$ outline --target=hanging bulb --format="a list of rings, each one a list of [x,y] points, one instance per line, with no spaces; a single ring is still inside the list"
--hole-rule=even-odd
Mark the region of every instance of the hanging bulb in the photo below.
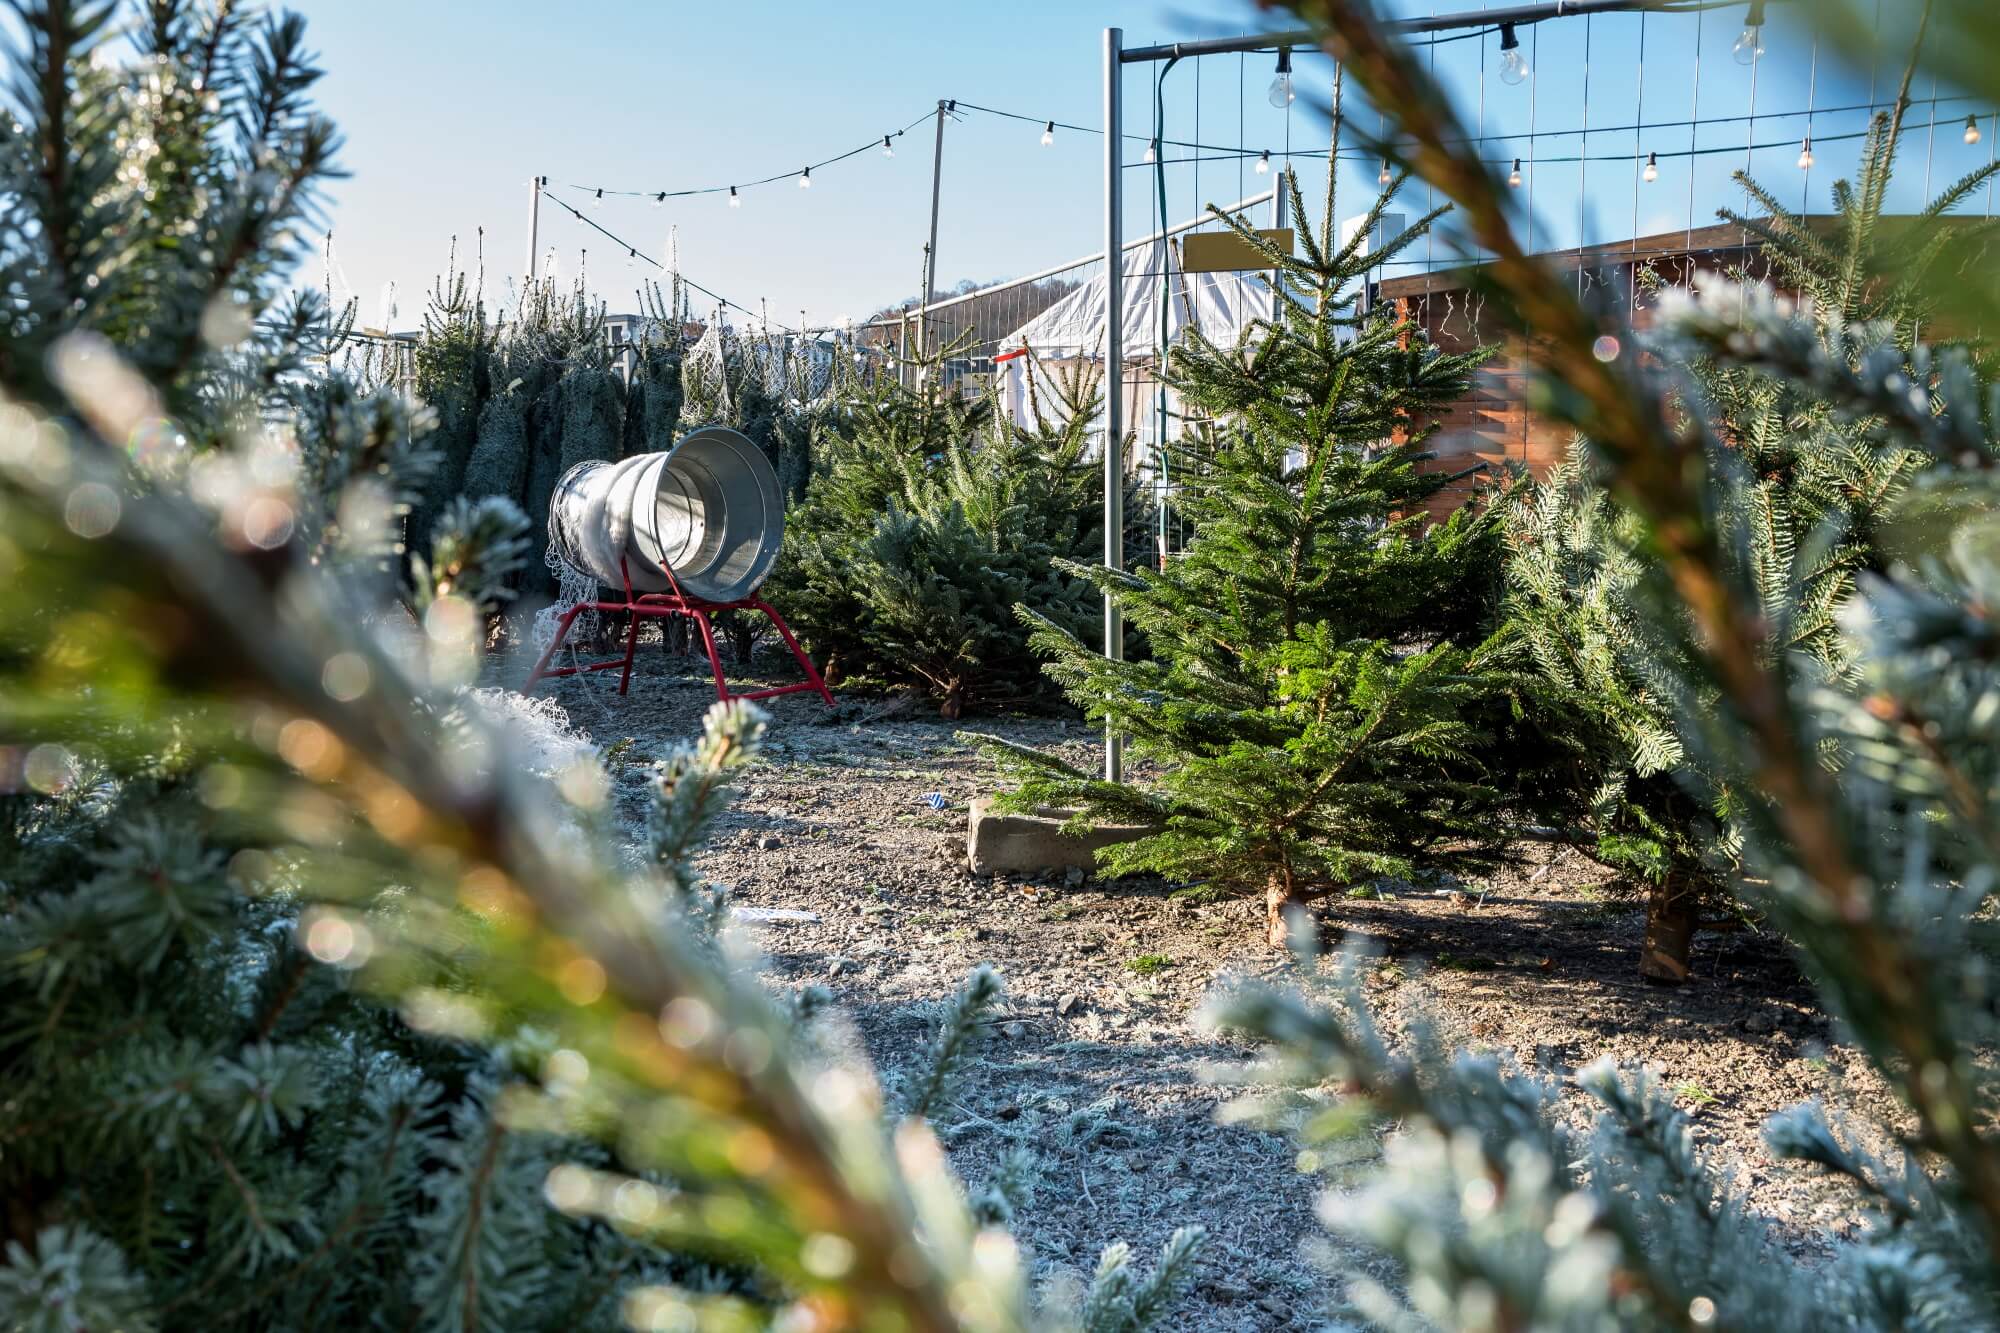
[[[1659,171],[1656,152],[1649,152],[1648,159],[1643,172],[1643,179],[1649,183],[1656,181],[1659,175]]]
[[[1517,158],[1513,160],[1513,165],[1508,180],[1509,187],[1518,188],[1523,184],[1521,159]]]
[[[1055,125],[1052,120],[1045,125],[1045,129],[1040,137],[1040,144],[1045,147],[1052,145]]]
[[[891,140],[891,136],[885,134],[883,137],[883,155],[887,158],[893,159],[895,155],[894,149]]]
[[[658,192],[654,198],[653,203],[656,208],[663,206],[666,196],[665,192]]]
[[[626,267],[631,268],[636,266],[636,250],[632,248],[628,248],[628,257]]]
[[[1267,174],[1270,169],[1270,155],[1269,150],[1264,150],[1260,155],[1255,165],[1256,174]]]
[[[737,187],[733,186],[729,186],[728,203],[731,208],[740,208],[741,204],[741,200],[738,194]]]
[[[1156,141],[1149,141],[1143,159],[1146,163],[1152,163],[1157,160]]]
[[[601,208],[603,203],[603,196],[604,192],[601,187],[595,190],[592,206],[596,208]]]
[[[1802,170],[1809,170],[1813,166],[1815,160],[1809,135],[1803,140],[1802,151],[1798,160],[1798,167]]]
[[[1382,162],[1378,178],[1378,185],[1387,188],[1393,181],[1393,174],[1390,162],[1386,157]]]
[[[810,189],[812,184],[810,173],[810,167],[802,170],[800,175],[798,184],[800,189]]]
[[[1746,24],[1736,40],[1732,49],[1733,58],[1738,65],[1752,66],[1764,51],[1761,35],[1765,20],[1764,0],[1751,0],[1746,17]]]
[[[1294,99],[1295,95],[1291,71],[1291,48],[1280,48],[1277,59],[1276,72],[1268,90],[1268,99],[1273,108],[1286,109]]]
[[[1520,84],[1527,79],[1531,71],[1526,59],[1521,52],[1519,40],[1514,23],[1504,23],[1500,25],[1501,37],[1501,55],[1499,65],[1499,76],[1503,82],[1511,86]]]
[[[1975,145],[1981,142],[1982,135],[1977,123],[1976,116],[1968,114],[1963,139],[1964,143],[1968,145]]]

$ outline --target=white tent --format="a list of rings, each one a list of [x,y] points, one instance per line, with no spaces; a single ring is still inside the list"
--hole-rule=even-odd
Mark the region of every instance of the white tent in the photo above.
[[[1127,366],[1155,362],[1161,344],[1162,300],[1169,346],[1191,326],[1216,343],[1229,344],[1257,320],[1272,317],[1273,297],[1267,279],[1253,273],[1213,272],[1185,273],[1179,265],[1178,247],[1157,240],[1125,250],[1122,349]],[[1086,360],[1102,364],[1106,345],[1105,275],[1100,272],[1002,340],[995,367],[1000,407],[1018,424],[1033,425],[1038,414],[1045,422],[1061,409],[1054,371],[1063,364]],[[1141,443],[1149,446],[1157,432],[1156,383],[1150,375],[1126,374],[1127,420],[1137,429]],[[1168,401],[1169,420],[1179,411],[1177,402]]]

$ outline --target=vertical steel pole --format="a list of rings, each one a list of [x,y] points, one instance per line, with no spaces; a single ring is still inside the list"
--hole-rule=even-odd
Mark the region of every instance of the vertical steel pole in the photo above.
[[[1123,313],[1121,28],[1107,28],[1104,33],[1104,90],[1105,298],[1106,302],[1104,391],[1105,403],[1103,530],[1105,567],[1112,570],[1123,569],[1123,438],[1125,427],[1122,331]],[[1104,605],[1104,654],[1111,662],[1124,660],[1122,613],[1109,596]],[[1122,781],[1122,736],[1108,726],[1105,738],[1104,778],[1112,783]]]
[[[539,203],[546,177],[537,174],[531,181],[530,225],[528,233],[526,275],[527,284],[531,287],[536,274],[538,239]],[[527,299],[524,291],[523,299]]]
[[[925,251],[923,305],[918,324],[918,340],[920,353],[926,352],[928,347],[928,307],[935,295],[937,242],[940,205],[942,142],[943,131],[949,104],[944,98],[937,102],[935,129],[933,172],[929,237]]]

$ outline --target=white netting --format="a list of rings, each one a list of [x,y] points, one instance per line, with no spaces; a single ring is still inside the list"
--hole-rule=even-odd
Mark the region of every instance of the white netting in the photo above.
[[[467,696],[477,714],[490,726],[508,735],[509,759],[542,776],[556,776],[581,761],[597,762],[601,754],[589,735],[574,725],[566,710],[550,696],[528,696],[512,690],[488,687],[469,690]]]
[[[552,526],[551,541],[544,554],[544,562],[559,586],[555,601],[535,614],[530,631],[533,649],[538,654],[546,651],[554,640],[561,618],[574,606],[597,599],[598,584],[595,576],[579,572],[563,556]],[[573,625],[569,643],[573,654],[575,637],[595,634],[597,614],[593,610],[579,614]]]

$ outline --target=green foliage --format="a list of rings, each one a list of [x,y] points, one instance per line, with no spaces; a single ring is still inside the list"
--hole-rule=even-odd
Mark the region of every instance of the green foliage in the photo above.
[[[1881,1124],[1811,1102],[1773,1118],[1764,1135],[1772,1153],[1815,1177],[1863,1219],[1825,1258],[1797,1259],[1652,1078],[1593,1064],[1573,1080],[1599,1104],[1588,1138],[1552,1112],[1558,1085],[1472,1053],[1451,1054],[1422,1026],[1395,1050],[1373,1026],[1357,967],[1345,965],[1325,1002],[1244,990],[1223,1007],[1226,1022],[1274,1042],[1274,1064],[1253,1078],[1357,1089],[1307,1125],[1313,1144],[1395,1120],[1382,1171],[1334,1222],[1391,1253],[1403,1270],[1399,1290],[1359,1275],[1348,1286],[1358,1311],[1378,1324],[1648,1329],[1993,1329],[2000,1296],[2000,1152],[1989,1123],[1995,1095],[1994,893],[2000,882],[2000,777],[1992,728],[2000,706],[1992,592],[2000,583],[1994,482],[2000,389],[1970,351],[1907,341],[1919,324],[1882,305],[1879,323],[1841,326],[1760,289],[1716,289],[1668,308],[1646,355],[1608,364],[1592,350],[1604,324],[1576,305],[1571,283],[1529,259],[1509,235],[1507,193],[1463,147],[1465,133],[1421,62],[1356,6],[1302,6],[1328,27],[1330,49],[1368,88],[1495,256],[1488,278],[1520,320],[1533,311],[1539,402],[1573,427],[1589,424],[1611,510],[1632,570],[1618,585],[1627,627],[1650,646],[1640,679],[1680,745],[1695,800],[1723,790],[1742,873],[1733,885],[1790,940],[1842,1033],[1898,1101]],[[1871,462],[1917,455],[1925,464],[1881,496],[1857,495],[1868,551],[1824,629],[1800,639],[1819,613],[1821,562],[1800,553],[1778,596],[1753,522],[1769,482],[1739,424],[1708,402],[1711,385],[1761,379],[1809,406],[1801,449],[1834,437],[1856,442]],[[1993,49],[1985,15],[1947,4],[1937,50]],[[1869,176],[1895,136],[1893,123],[1871,141]],[[1816,546],[1835,552],[1852,523]],[[1845,463],[1801,457],[1800,470]]]
[[[412,580],[428,608],[421,637],[397,634],[378,523],[422,478],[390,415],[341,390],[299,400],[287,389],[319,321],[289,317],[270,340],[158,342],[240,302],[252,329],[279,288],[331,134],[306,115],[297,20],[257,28],[202,6],[151,4],[139,68],[118,67],[97,7],[25,5],[11,81],[31,125],[0,156],[10,339],[0,339],[0,764],[0,1173],[0,1327],[28,1329],[596,1328],[685,1324],[698,1310],[748,1323],[1000,1333],[1034,1326],[1017,1249],[974,1216],[923,1121],[886,1128],[872,1070],[829,1058],[798,1031],[824,994],[781,1000],[672,910],[716,802],[721,775],[754,753],[757,713],[724,708],[659,790],[660,861],[629,863],[613,840],[605,776],[585,754],[544,775],[504,715],[510,695],[435,691],[477,657],[477,608],[497,597],[523,521],[507,495],[448,504]],[[214,174],[149,211],[128,147],[160,88],[206,89],[233,114],[160,124],[159,156]],[[550,352],[591,367],[586,311],[532,325],[541,346],[503,379],[542,427],[561,398]],[[1139,1321],[1163,1322],[1172,1272],[1109,1293]],[[304,400],[327,413],[295,476],[279,423]],[[149,286],[124,287],[128,265],[147,266]],[[1025,1197],[1016,1172],[991,1197]]]
[[[922,683],[947,715],[1036,697],[1044,685],[1014,608],[1023,604],[1056,624],[1081,634],[1097,612],[1088,588],[1061,564],[1097,556],[1102,544],[1099,469],[1088,459],[1090,424],[1101,402],[1093,381],[1079,376],[1067,380],[1063,423],[1024,428],[998,418],[990,401],[962,399],[933,374],[914,390],[885,375],[866,386],[855,384],[821,431],[819,470],[788,522],[785,552],[773,584],[804,641],[837,673]]]
[[[1585,447],[1509,509],[1509,617],[1559,704],[1575,752],[1585,757],[1566,821],[1587,830],[1600,858],[1655,888],[1655,910],[1670,895],[1725,905],[1729,865],[1737,851],[1727,785],[1689,756],[1675,721],[1678,637],[1651,631],[1633,600],[1655,557],[1645,549],[1647,533],[1631,512],[1606,496]],[[1748,564],[1760,614],[1774,627],[1769,652],[1804,655],[1830,676],[1850,669],[1837,619],[1859,572],[1884,562],[1882,521],[1932,456],[1881,430],[1871,415],[1841,408],[1813,378],[1778,374],[1733,350],[1683,343],[1673,348],[1690,370],[1687,405],[1726,439],[1745,484],[1718,493],[1714,519]],[[1899,122],[1884,114],[1870,127],[1857,182],[1835,182],[1833,224],[1805,221],[1738,174],[1769,216],[1749,220],[1724,212],[1759,239],[1780,283],[1798,294],[1800,317],[1787,328],[1845,360],[1858,358],[1851,330],[1865,321],[1879,321],[1890,355],[1911,353],[1916,331],[1934,316],[1928,283],[1948,244],[1991,231],[1977,222],[1955,229],[1933,224],[1938,216],[1994,173],[1987,167],[1952,186],[1918,219],[1885,219],[1884,208],[1899,142]]]
[[[1192,542],[1163,569],[1124,574],[1072,564],[1146,638],[1149,660],[1108,662],[1076,629],[1023,607],[1049,672],[1076,705],[1167,769],[1147,791],[1109,784],[1029,750],[988,747],[1020,784],[1019,805],[1079,805],[1100,816],[1154,826],[1155,834],[1101,851],[1100,862],[1112,872],[1151,870],[1226,892],[1264,892],[1273,942],[1281,942],[1285,908],[1383,874],[1409,874],[1417,857],[1477,866],[1491,859],[1501,795],[1482,765],[1494,701],[1507,686],[1499,648],[1478,638],[1497,570],[1497,526],[1490,514],[1462,511],[1430,527],[1421,507],[1446,478],[1423,470],[1423,420],[1461,394],[1480,354],[1443,355],[1394,319],[1355,312],[1355,283],[1419,236],[1422,224],[1374,255],[1321,247],[1335,209],[1331,192],[1318,236],[1297,211],[1302,259],[1265,251],[1287,271],[1274,316],[1225,349],[1194,335],[1171,355],[1170,378],[1186,402],[1213,415],[1174,460]]]

